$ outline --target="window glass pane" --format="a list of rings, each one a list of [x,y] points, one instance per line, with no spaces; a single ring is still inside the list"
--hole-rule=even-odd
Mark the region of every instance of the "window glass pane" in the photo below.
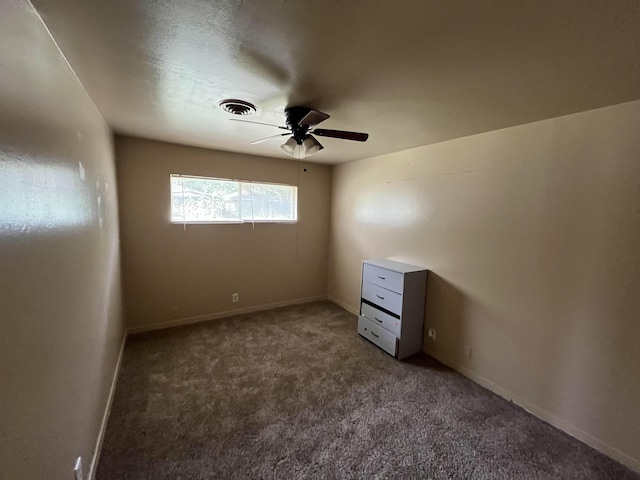
[[[238,202],[239,182],[214,179],[176,176],[171,176],[171,198],[172,222],[236,222],[240,221],[240,215]]]
[[[171,222],[204,222],[219,223],[223,222],[280,221],[297,221],[297,187],[285,185],[243,182],[230,180],[172,175],[170,179],[171,189]]]
[[[283,185],[242,182],[242,217],[244,221],[291,221],[297,220],[297,188],[292,186]]]

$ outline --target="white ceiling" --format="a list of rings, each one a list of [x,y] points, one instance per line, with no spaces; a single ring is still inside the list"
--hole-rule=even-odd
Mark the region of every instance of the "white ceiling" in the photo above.
[[[278,139],[252,146],[248,142],[280,132],[275,128],[228,121],[231,116],[216,107],[221,98],[240,98],[256,104],[261,111],[250,120],[282,124],[285,105],[309,106],[332,115],[320,127],[368,132],[371,136],[367,144],[320,137],[325,149],[310,160],[335,164],[640,98],[640,1],[537,0],[533,1],[481,0],[32,0],[69,62],[113,129],[120,133],[218,149],[284,158]]]

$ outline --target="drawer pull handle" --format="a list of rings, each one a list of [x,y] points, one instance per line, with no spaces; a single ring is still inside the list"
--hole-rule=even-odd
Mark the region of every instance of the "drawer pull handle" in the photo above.
[[[382,323],[384,322],[376,317],[373,318],[380,323]]]
[[[384,297],[377,294],[376,293],[376,297],[378,297],[380,299],[384,300]]]
[[[379,279],[386,280],[386,277],[380,276],[378,276]]]
[[[379,335],[375,334],[377,333],[371,332],[371,334],[377,338],[379,338]]]

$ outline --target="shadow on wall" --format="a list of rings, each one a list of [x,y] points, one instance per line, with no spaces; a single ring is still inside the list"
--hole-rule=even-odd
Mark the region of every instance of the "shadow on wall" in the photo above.
[[[468,335],[467,328],[466,308],[467,300],[465,294],[455,286],[433,271],[429,271],[426,300],[423,346],[426,353],[435,355],[444,354],[446,359],[458,363],[461,359],[456,357],[455,352],[459,350],[460,343],[464,344],[465,340]],[[427,336],[429,328],[436,330],[436,336],[435,341]],[[445,345],[452,347],[451,351],[442,347]]]
[[[541,313],[524,305],[517,311],[507,311],[495,302],[491,305],[487,297],[491,294],[490,290],[485,291],[483,296],[473,296],[442,276],[430,271],[428,281],[424,328],[423,349],[426,353],[454,368],[481,378],[502,390],[502,395],[516,395],[527,399],[532,405],[550,409],[541,399],[549,400],[554,397],[554,362],[567,346],[559,339],[558,344],[550,345],[543,335],[548,332],[535,321]],[[549,349],[542,357],[537,350],[531,348],[531,343],[548,345]],[[429,328],[436,329],[436,339],[429,338],[428,333]]]

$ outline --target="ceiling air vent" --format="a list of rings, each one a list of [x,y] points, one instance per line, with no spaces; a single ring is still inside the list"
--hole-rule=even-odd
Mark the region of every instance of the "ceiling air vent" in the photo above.
[[[248,102],[242,100],[232,99],[226,99],[219,102],[219,106],[228,113],[235,115],[250,115],[256,112],[257,108],[252,104]]]

